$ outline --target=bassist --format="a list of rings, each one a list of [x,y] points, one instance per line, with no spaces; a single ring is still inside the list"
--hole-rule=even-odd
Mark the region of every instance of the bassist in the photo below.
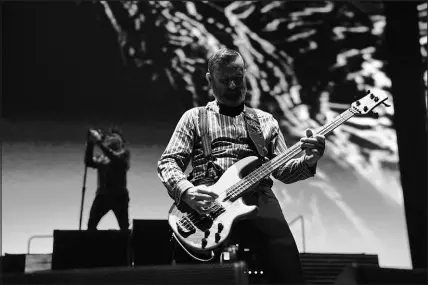
[[[287,149],[285,142],[277,121],[272,115],[260,110],[247,107],[244,103],[247,90],[245,76],[246,68],[243,58],[238,52],[223,47],[209,58],[206,78],[213,93],[215,100],[203,107],[193,108],[185,112],[179,121],[169,142],[158,163],[158,176],[167,189],[170,196],[176,204],[185,203],[200,214],[209,213],[211,203],[219,196],[203,185],[214,184],[231,165],[248,156],[259,156],[261,161],[273,158]],[[246,204],[259,206],[257,214],[237,222],[232,231],[232,238],[241,241],[248,241],[259,246],[255,250],[261,261],[271,284],[304,284],[302,271],[298,250],[291,232],[281,210],[280,205],[271,189],[273,182],[269,176],[260,182],[257,190],[243,196]],[[323,155],[325,147],[325,136],[313,135],[312,130],[307,130],[306,137],[301,139],[305,155],[289,161],[274,171],[272,176],[284,183],[294,183],[314,176],[316,172],[317,162]],[[192,160],[192,171],[188,177],[184,174],[187,164]],[[176,262],[186,262],[186,260],[180,260],[176,253]]]

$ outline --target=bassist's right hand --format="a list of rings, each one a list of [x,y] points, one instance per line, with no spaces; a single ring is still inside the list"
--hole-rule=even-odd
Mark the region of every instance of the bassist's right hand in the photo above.
[[[218,194],[208,189],[208,187],[204,185],[201,185],[190,188],[183,193],[181,199],[193,209],[200,214],[207,214],[212,211],[211,206],[217,197],[218,199]]]

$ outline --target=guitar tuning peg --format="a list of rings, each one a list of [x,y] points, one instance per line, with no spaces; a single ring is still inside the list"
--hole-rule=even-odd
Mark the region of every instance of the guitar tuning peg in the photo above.
[[[372,91],[368,90],[366,91],[366,95],[370,94],[371,92]]]
[[[392,106],[384,102],[381,103],[387,107],[388,107]]]
[[[371,112],[373,117],[377,119],[379,118],[379,114],[373,111]]]

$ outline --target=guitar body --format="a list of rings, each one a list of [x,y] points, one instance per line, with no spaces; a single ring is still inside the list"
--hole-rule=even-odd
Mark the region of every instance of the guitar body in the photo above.
[[[261,164],[258,158],[254,156],[250,156],[239,161],[226,170],[219,180],[215,184],[206,186],[211,190],[220,196],[216,199],[216,204],[222,208],[218,211],[208,215],[200,215],[186,204],[181,202],[179,207],[174,203],[169,212],[168,221],[171,228],[179,242],[188,250],[200,253],[204,252],[208,252],[220,246],[230,235],[232,227],[236,221],[249,215],[257,210],[257,206],[250,206],[245,204],[241,198],[231,201],[225,199],[231,192],[226,190],[240,181],[252,170],[256,168]]]

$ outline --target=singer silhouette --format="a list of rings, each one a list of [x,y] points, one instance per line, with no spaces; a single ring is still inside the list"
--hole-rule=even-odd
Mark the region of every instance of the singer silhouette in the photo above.
[[[96,230],[101,219],[112,209],[121,230],[128,230],[129,226],[129,192],[127,188],[127,173],[130,168],[130,151],[125,146],[125,141],[121,132],[117,129],[111,129],[105,134],[98,130],[90,130],[88,133],[88,137],[84,161],[86,166],[97,169],[97,186],[96,195],[91,208],[88,223],[88,230]],[[94,156],[94,149],[97,145],[102,152],[102,154]]]

